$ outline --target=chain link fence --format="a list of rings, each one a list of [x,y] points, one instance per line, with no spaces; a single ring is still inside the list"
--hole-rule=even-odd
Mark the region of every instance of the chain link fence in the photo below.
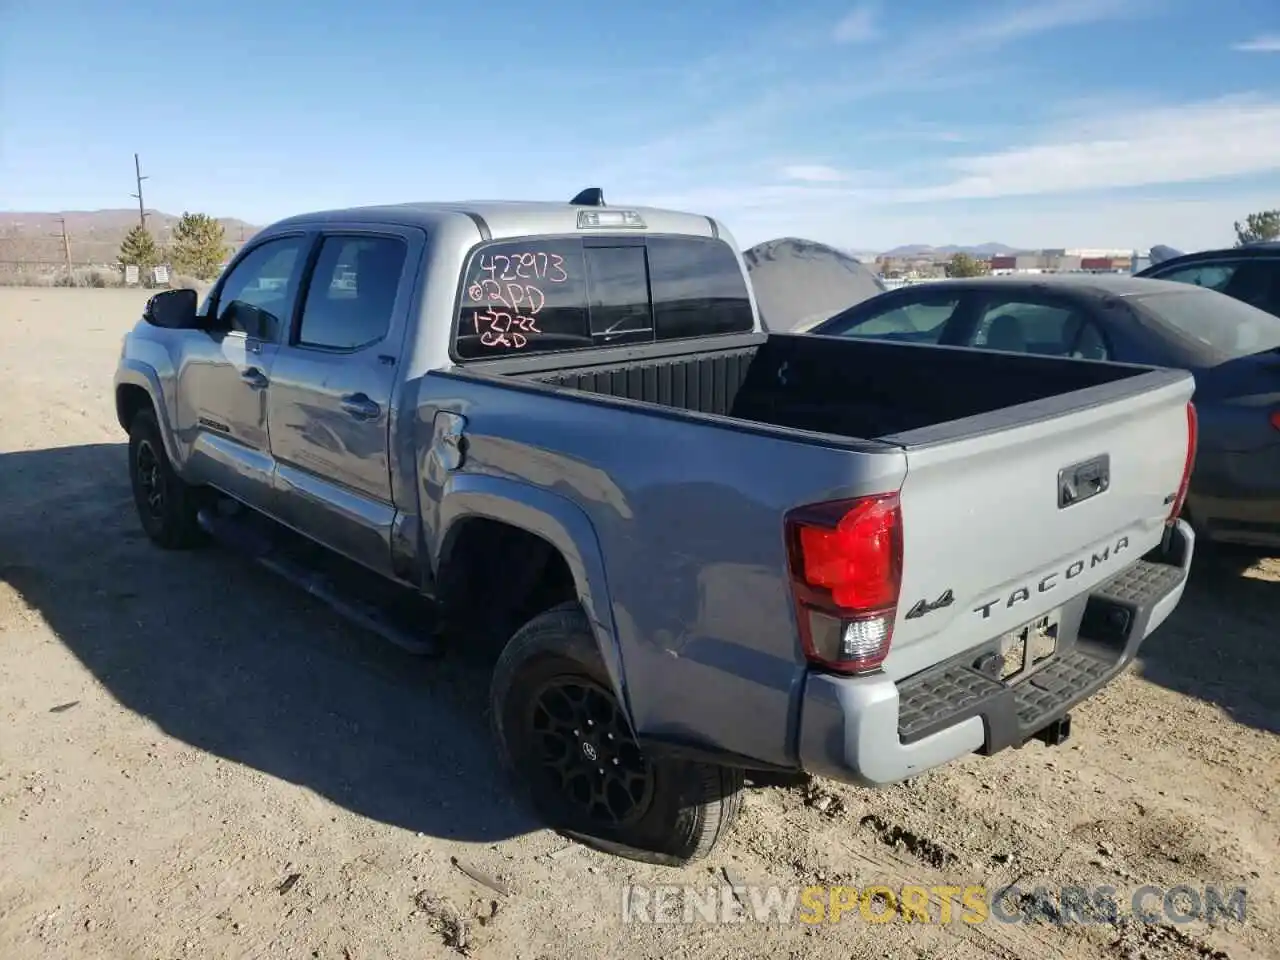
[[[134,273],[118,263],[71,262],[69,268],[66,261],[30,260],[0,260],[0,286],[63,287],[87,287],[102,288],[131,286],[162,289],[177,286],[195,286],[200,282],[193,278],[176,275],[166,267],[141,269]]]
[[[140,269],[136,278],[126,277],[126,268],[118,260],[120,241],[115,237],[71,237],[72,258],[69,265],[61,236],[25,235],[0,235],[0,286],[46,286],[109,287],[136,286],[144,288],[189,287],[200,289],[209,285],[192,277],[176,274],[166,265],[159,279],[150,268]],[[243,242],[228,242],[232,257]]]

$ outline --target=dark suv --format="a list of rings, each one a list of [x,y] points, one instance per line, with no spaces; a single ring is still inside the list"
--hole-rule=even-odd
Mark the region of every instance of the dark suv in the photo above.
[[[1136,276],[1189,283],[1216,290],[1280,317],[1280,241],[1251,244],[1227,249],[1205,251],[1178,256],[1152,265],[1139,272]]]

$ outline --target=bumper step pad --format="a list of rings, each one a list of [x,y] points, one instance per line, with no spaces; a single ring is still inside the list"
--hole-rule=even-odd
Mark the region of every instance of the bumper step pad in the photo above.
[[[1104,621],[1123,626],[1122,635],[1109,638],[1106,644],[1089,643],[1064,648],[1028,677],[1008,686],[974,669],[975,652],[971,651],[900,682],[898,737],[905,744],[978,715],[986,722],[989,751],[1022,741],[1116,675],[1132,659],[1128,634],[1149,609],[1181,584],[1186,574],[1180,567],[1142,559],[1098,586],[1090,595],[1081,639],[1092,640],[1087,625]]]

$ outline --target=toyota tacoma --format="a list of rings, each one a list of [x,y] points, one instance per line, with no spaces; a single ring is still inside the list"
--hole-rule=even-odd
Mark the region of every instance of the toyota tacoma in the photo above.
[[[372,628],[414,649],[497,646],[489,697],[498,750],[550,826],[677,864],[706,855],[735,818],[745,773],[812,773],[865,785],[892,784],[963,756],[1067,736],[1070,709],[1119,674],[1181,599],[1195,539],[1179,516],[1195,452],[1194,380],[1186,371],[946,347],[767,332],[738,247],[721,222],[698,214],[606,205],[594,189],[567,203],[406,203],[292,216],[254,235],[200,303],[191,289],[158,293],[124,341],[114,385],[119,422],[129,437],[131,479],[142,527],[159,547],[182,548],[225,535]],[[324,558],[343,562],[383,592],[353,587]]]

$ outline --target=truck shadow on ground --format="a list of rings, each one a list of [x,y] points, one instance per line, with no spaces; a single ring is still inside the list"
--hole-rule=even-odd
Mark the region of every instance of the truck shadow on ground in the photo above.
[[[101,444],[0,455],[0,574],[119,703],[195,748],[307,788],[360,815],[439,838],[492,843],[536,830],[540,826],[520,805],[497,761],[486,723],[487,672],[457,655],[436,661],[418,659],[338,619],[328,608],[239,555],[216,547],[188,552],[167,552],[152,546],[138,526],[127,479],[127,456],[124,444]],[[31,708],[47,709],[36,690]]]
[[[1257,558],[1232,550],[1216,550],[1200,545],[1183,600],[1171,618],[1145,642],[1140,653],[1140,672],[1146,680],[1216,705],[1235,722],[1280,735],[1280,598],[1280,582],[1250,575],[1249,569]]]

